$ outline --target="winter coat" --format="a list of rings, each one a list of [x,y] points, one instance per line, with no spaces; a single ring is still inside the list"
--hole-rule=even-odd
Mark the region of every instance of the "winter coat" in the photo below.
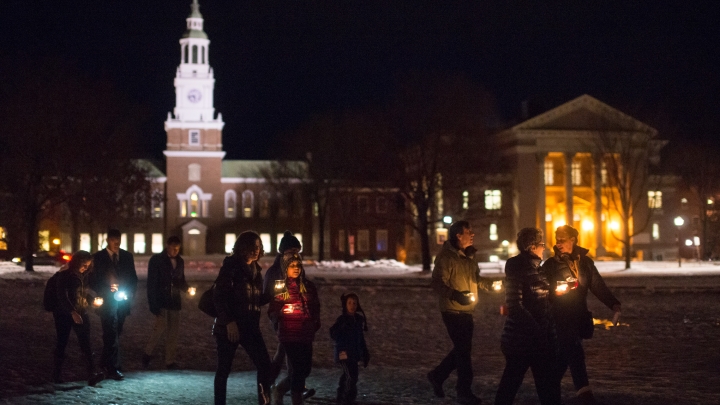
[[[549,283],[544,273],[540,269],[541,259],[529,252],[523,251],[518,255],[509,259],[506,263],[505,269],[506,277],[505,281],[506,307],[508,312],[501,339],[501,346],[503,353],[507,356],[515,356],[528,354],[536,351],[554,347],[555,341],[555,331],[549,304]]]
[[[546,273],[549,281],[552,304],[552,311],[556,324],[559,337],[572,339],[578,337],[581,321],[587,312],[587,294],[589,289],[602,302],[611,309],[615,305],[620,303],[607,287],[594,264],[593,260],[587,257],[588,250],[576,245],[571,255],[563,255],[554,247],[555,255],[546,261],[542,267],[542,271]],[[578,284],[575,289],[571,289],[561,296],[557,296],[555,292],[557,281],[565,280],[569,277],[578,278]]]
[[[286,279],[287,294],[279,294],[271,301],[268,310],[268,314],[272,320],[276,320],[278,340],[283,343],[295,342],[300,343],[312,343],[316,332],[320,327],[320,304],[315,284],[308,280],[302,280],[306,290],[305,294],[300,292],[300,280],[304,278],[303,276],[293,279]],[[284,312],[291,306],[292,312]]]
[[[330,336],[334,343],[334,356],[335,362],[340,362],[339,353],[345,351],[348,356],[348,362],[369,361],[369,354],[363,332],[364,320],[362,316],[357,313],[350,315],[345,313],[339,316],[333,325],[330,329]]]
[[[74,311],[81,315],[87,313],[89,292],[90,288],[88,284],[88,278],[87,273],[81,273],[69,270],[59,271],[56,283],[56,290],[58,298],[56,312],[65,315],[69,315]]]
[[[479,289],[487,290],[489,281],[480,277],[478,264],[474,259],[473,254],[465,254],[475,250],[470,247],[465,251],[459,250],[447,240],[434,261],[434,268],[432,272],[432,287],[439,296],[439,305],[441,312],[463,312],[468,313],[472,312],[478,300],[471,302],[467,305],[463,305],[451,299],[454,290],[461,291],[469,291],[477,296]]]
[[[262,294],[263,281],[260,267],[255,261],[249,265],[241,258],[236,256],[227,256],[224,261],[215,283],[215,288],[213,299],[217,313],[216,325],[226,325],[234,320],[240,327],[259,328],[260,307],[268,303],[267,297]]]
[[[105,301],[100,311],[111,311],[117,309],[119,315],[129,315],[132,299],[136,292],[138,279],[135,268],[133,255],[125,250],[120,249],[118,255],[118,263],[116,267],[113,263],[112,259],[106,248],[97,252],[93,256],[93,268],[89,278],[91,288]],[[118,284],[121,291],[124,291],[128,295],[128,300],[118,301],[114,299],[114,293],[110,291],[111,284]]]
[[[152,256],[148,263],[147,294],[150,311],[155,315],[159,315],[161,309],[174,310],[181,310],[181,292],[187,291],[188,287],[185,279],[184,270],[184,262],[180,255],[176,256],[176,267],[173,268],[171,259],[165,251]]]
[[[279,280],[285,280],[286,277],[286,273],[283,269],[283,255],[279,254],[275,259],[272,265],[268,269],[265,274],[263,278],[263,294],[269,297],[273,297],[276,295],[275,290],[275,282]]]

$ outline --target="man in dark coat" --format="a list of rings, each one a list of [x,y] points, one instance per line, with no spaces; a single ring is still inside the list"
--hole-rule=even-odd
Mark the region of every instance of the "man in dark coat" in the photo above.
[[[453,348],[439,365],[426,375],[433,387],[434,394],[439,397],[445,397],[442,385],[453,370],[457,369],[458,378],[456,387],[457,395],[456,401],[462,405],[480,404],[480,399],[474,395],[471,389],[473,374],[471,359],[472,338],[474,326],[473,311],[477,302],[478,289],[488,290],[488,281],[479,276],[479,268],[474,258],[475,250],[472,246],[474,235],[468,221],[457,221],[449,228],[449,239],[435,259],[431,285],[439,297],[439,305],[443,321],[453,344]]]
[[[150,259],[148,265],[147,294],[150,311],[155,317],[155,325],[150,339],[145,349],[142,361],[144,369],[148,367],[153,351],[166,331],[165,354],[165,364],[168,369],[174,369],[178,368],[175,358],[177,343],[181,305],[181,292],[187,292],[189,287],[186,282],[184,272],[184,262],[180,254],[181,240],[176,236],[170,236],[167,241],[164,252],[153,255]]]
[[[106,377],[121,381],[125,377],[121,372],[121,358],[119,348],[119,339],[122,332],[126,316],[130,314],[131,304],[136,292],[138,278],[135,269],[133,255],[120,247],[121,239],[121,232],[116,229],[109,229],[107,235],[107,247],[94,254],[94,270],[90,276],[90,286],[105,301],[99,311],[103,332],[103,350],[101,358],[101,363],[105,368]]]
[[[616,312],[620,312],[621,304],[607,287],[594,264],[593,260],[587,257],[588,250],[577,245],[579,232],[571,226],[565,225],[557,228],[554,250],[555,255],[546,261],[542,268],[550,281],[551,295],[553,299],[552,310],[556,325],[558,338],[558,376],[560,380],[569,366],[580,404],[595,404],[596,402],[590,388],[581,339],[590,337],[593,328],[591,315],[587,306],[587,294],[589,290],[609,308]],[[557,282],[562,282],[567,291],[557,290]]]

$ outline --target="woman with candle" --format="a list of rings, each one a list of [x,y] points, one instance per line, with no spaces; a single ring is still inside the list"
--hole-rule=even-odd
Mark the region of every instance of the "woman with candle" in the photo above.
[[[53,314],[57,335],[57,340],[54,358],[53,381],[57,383],[63,382],[61,376],[62,365],[65,357],[65,351],[70,335],[71,329],[75,331],[84,358],[86,362],[88,377],[88,384],[93,386],[103,379],[103,374],[95,373],[95,369],[90,340],[90,323],[87,309],[88,307],[89,287],[87,281],[87,272],[92,268],[93,256],[88,252],[81,250],[72,255],[66,270],[60,270],[56,282],[57,306]]]
[[[542,405],[560,405],[560,386],[554,374],[556,341],[554,325],[550,314],[549,301],[550,286],[544,273],[539,270],[544,247],[542,230],[535,228],[524,228],[517,234],[517,245],[520,253],[507,261],[505,269],[506,277],[505,283],[507,316],[501,340],[501,348],[507,362],[498,389],[495,400],[495,405],[511,405],[529,367],[532,371],[539,399]]]
[[[315,285],[311,281],[306,279],[300,256],[296,254],[288,260],[284,285],[276,282],[278,293],[270,304],[268,314],[277,326],[278,341],[283,345],[288,359],[288,375],[285,379],[290,383],[280,383],[277,385],[290,386],[292,405],[299,405],[303,403],[303,395],[306,379],[310,374],[312,362],[313,341],[316,332],[320,327],[320,305]],[[282,399],[286,390],[273,389],[273,404],[282,404]]]
[[[226,403],[227,381],[238,345],[242,345],[257,369],[258,403],[264,405],[270,402],[270,386],[272,382],[270,360],[262,334],[259,328],[259,323],[261,306],[269,302],[267,296],[262,294],[263,280],[260,267],[257,262],[263,253],[263,247],[258,233],[246,231],[240,234],[234,245],[232,255],[225,258],[215,283],[213,299],[217,314],[213,328],[213,332],[217,345],[218,364],[214,382],[214,397],[216,405]]]

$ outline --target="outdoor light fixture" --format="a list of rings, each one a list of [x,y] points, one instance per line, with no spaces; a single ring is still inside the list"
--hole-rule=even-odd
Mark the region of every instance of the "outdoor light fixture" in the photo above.
[[[681,216],[677,216],[679,217],[674,218],[674,224],[676,225],[677,229],[676,237],[677,241],[678,249],[678,267],[681,267],[681,258],[682,260],[681,253],[680,231],[680,227],[684,225],[684,220]]]
[[[498,281],[493,281],[492,286],[493,290],[498,291],[502,290],[502,280],[496,280]]]
[[[451,224],[452,222],[452,217],[450,216],[444,216],[443,221],[443,222],[447,224]]]
[[[506,248],[509,246],[509,241],[507,240],[503,240],[501,243],[502,246]]]
[[[99,307],[102,306],[104,301],[102,297],[98,297],[94,298],[93,304],[95,307]]]
[[[56,245],[60,245],[61,242],[59,238],[54,238],[52,241],[53,244]]]
[[[674,224],[679,227],[684,225],[684,219],[681,217],[679,216],[674,219]]]
[[[194,287],[189,287],[188,290],[188,292],[190,296],[194,296],[196,293],[196,288]]]
[[[693,241],[689,239],[686,239],[685,241],[685,245],[687,246],[691,246],[693,245]]]

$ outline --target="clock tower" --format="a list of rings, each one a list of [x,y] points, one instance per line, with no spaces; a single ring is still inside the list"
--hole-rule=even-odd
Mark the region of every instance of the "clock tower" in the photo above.
[[[221,114],[215,115],[213,95],[215,81],[213,71],[209,63],[209,39],[203,28],[204,20],[200,13],[198,1],[193,0],[190,14],[186,20],[186,30],[180,40],[180,64],[176,71],[174,82],[176,97],[175,108],[164,123],[167,139],[165,154],[167,179],[166,188],[166,210],[168,230],[172,234],[183,233],[183,245],[187,254],[205,254],[206,229],[223,218],[222,173],[222,163],[225,153],[222,149],[222,131],[224,124]]]

